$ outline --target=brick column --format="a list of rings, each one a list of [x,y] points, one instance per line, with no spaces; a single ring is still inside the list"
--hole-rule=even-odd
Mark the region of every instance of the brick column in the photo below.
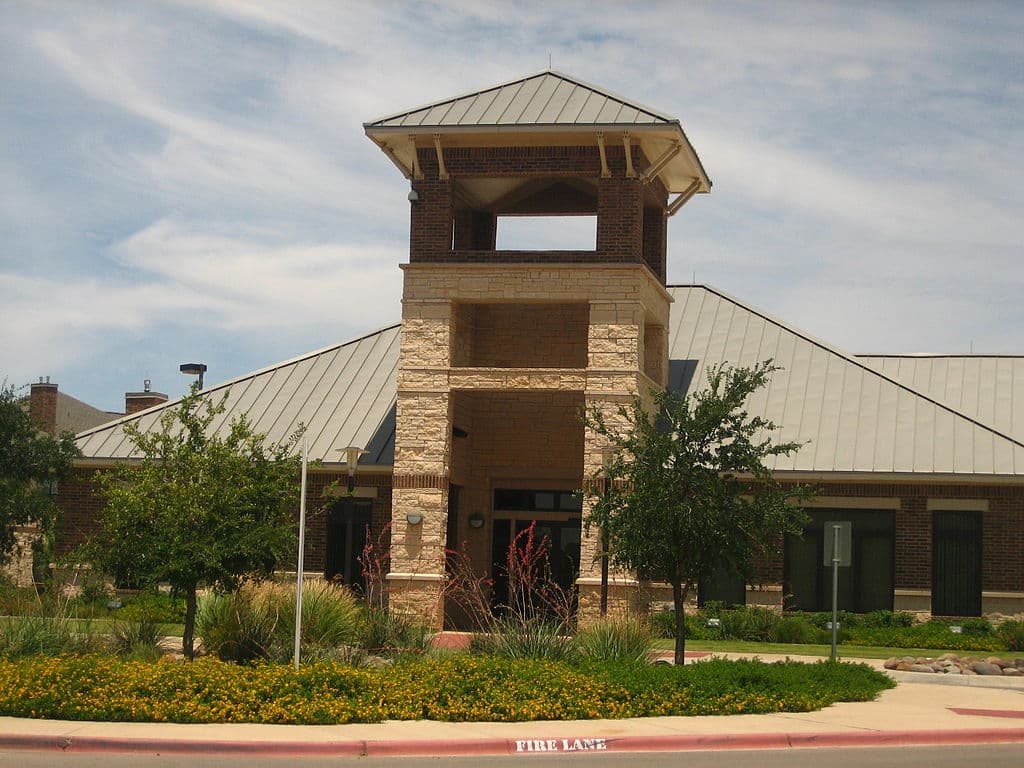
[[[30,414],[33,421],[40,430],[56,433],[56,420],[58,389],[57,383],[50,383],[48,376],[45,382],[41,381],[31,384],[30,393]]]

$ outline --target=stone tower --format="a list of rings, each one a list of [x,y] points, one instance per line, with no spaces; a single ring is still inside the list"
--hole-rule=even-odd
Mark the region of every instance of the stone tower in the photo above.
[[[533,520],[559,556],[556,577],[577,582],[582,613],[595,611],[600,579],[596,532],[586,535],[579,523],[585,511],[576,492],[602,465],[602,444],[582,426],[581,412],[594,406],[612,414],[620,405],[666,385],[669,295],[665,289],[667,219],[696,193],[709,191],[710,183],[678,121],[561,73],[548,71],[366,123],[365,131],[410,181],[410,255],[405,271],[395,443],[391,569],[388,577],[393,607],[428,616],[435,625],[460,620],[440,599],[447,548],[463,550],[479,570],[494,575],[499,594],[502,556],[514,536]],[[595,227],[594,245],[586,250],[502,250],[497,247],[503,216],[581,216]],[[617,603],[630,597],[629,579],[615,578],[611,598]]]

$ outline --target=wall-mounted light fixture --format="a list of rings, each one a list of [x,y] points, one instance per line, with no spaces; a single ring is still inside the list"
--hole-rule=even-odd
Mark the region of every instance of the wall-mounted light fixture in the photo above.
[[[408,524],[413,526],[420,525],[423,520],[423,515],[418,513],[407,513],[406,518]]]
[[[414,189],[408,193],[408,199],[410,203],[414,203],[419,201],[420,197],[417,191]]]
[[[478,512],[474,512],[468,519],[468,523],[471,528],[475,529],[479,529],[483,527],[485,522],[483,516]]]
[[[348,473],[347,486],[347,490],[350,495],[353,493],[355,485],[355,478],[356,470],[360,456],[366,454],[366,450],[354,446],[350,446],[339,450],[345,454],[345,460]]]

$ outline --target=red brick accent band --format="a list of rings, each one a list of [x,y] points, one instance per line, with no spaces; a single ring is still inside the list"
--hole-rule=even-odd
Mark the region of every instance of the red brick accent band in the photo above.
[[[445,475],[432,475],[421,474],[417,475],[395,475],[393,479],[393,488],[397,488],[439,489],[443,490],[448,488],[450,481],[449,477]]]

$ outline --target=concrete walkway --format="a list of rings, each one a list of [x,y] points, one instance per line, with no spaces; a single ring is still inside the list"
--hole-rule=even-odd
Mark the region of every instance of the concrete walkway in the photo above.
[[[899,685],[872,702],[837,704],[815,713],[791,714],[649,718],[645,719],[515,723],[448,723],[425,721],[327,726],[242,725],[202,725],[76,722],[0,718],[0,749],[169,753],[301,755],[448,755],[588,751],[665,751],[735,748],[784,748],[826,746],[1024,742],[1024,678],[964,678],[895,671]],[[880,668],[881,660],[864,660]],[[766,661],[782,658],[764,655]]]

